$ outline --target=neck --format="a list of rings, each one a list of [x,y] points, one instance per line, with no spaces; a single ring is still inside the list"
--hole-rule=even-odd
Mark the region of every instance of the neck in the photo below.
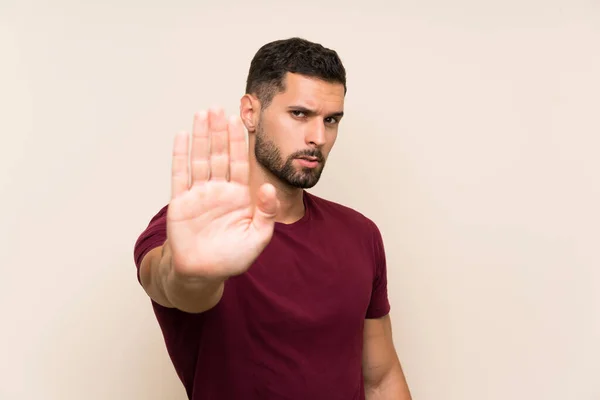
[[[295,222],[302,218],[305,212],[303,198],[303,189],[291,187],[280,180],[254,160],[251,160],[250,165],[249,187],[253,205],[256,204],[256,195],[261,186],[266,183],[270,183],[275,187],[280,206],[275,219],[279,223],[290,224]]]

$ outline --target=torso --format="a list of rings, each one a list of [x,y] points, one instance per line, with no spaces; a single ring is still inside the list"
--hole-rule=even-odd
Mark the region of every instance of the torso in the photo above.
[[[362,357],[363,325],[370,303],[375,275],[372,238],[369,226],[360,214],[310,195],[305,195],[306,215],[299,221],[290,225],[277,224],[272,240],[248,271],[227,281],[222,299],[214,308],[202,314],[192,315],[154,304],[155,311],[162,328],[172,360],[192,399],[278,399],[347,400],[364,398],[361,363]]]

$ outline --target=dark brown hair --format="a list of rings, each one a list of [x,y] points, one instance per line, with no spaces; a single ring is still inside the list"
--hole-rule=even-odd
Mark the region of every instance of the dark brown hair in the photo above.
[[[320,44],[296,37],[274,41],[262,46],[256,53],[251,62],[246,84],[246,93],[255,95],[260,100],[263,109],[267,108],[275,94],[285,90],[284,79],[287,72],[295,73],[324,80],[328,82],[343,84],[345,92],[347,91],[346,82],[346,71],[336,51],[326,48]]]

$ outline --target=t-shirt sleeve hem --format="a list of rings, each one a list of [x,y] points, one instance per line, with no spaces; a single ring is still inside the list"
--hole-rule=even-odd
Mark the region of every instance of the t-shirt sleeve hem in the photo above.
[[[141,285],[140,269],[143,258],[152,250],[157,247],[161,246],[165,241],[161,239],[154,239],[149,241],[145,243],[136,260],[137,278],[138,281]]]
[[[165,206],[153,217],[147,227],[138,238],[134,246],[134,261],[137,271],[136,273],[138,282],[141,284],[140,269],[143,258],[153,249],[164,244],[166,237],[166,216],[167,206]]]
[[[376,319],[381,318],[389,314],[391,308],[389,304],[382,307],[373,309],[368,311],[366,314],[365,319]]]

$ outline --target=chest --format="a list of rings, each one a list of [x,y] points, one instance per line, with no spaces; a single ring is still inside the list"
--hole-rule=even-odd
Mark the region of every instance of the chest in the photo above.
[[[260,328],[288,336],[295,333],[302,334],[317,331],[337,330],[344,327],[351,330],[362,326],[371,295],[374,269],[372,255],[367,244],[350,236],[346,235],[342,237],[299,240],[284,236],[275,238],[246,273],[234,278],[226,288],[223,300],[225,306],[234,307],[236,311],[252,317],[252,324],[259,324]]]

